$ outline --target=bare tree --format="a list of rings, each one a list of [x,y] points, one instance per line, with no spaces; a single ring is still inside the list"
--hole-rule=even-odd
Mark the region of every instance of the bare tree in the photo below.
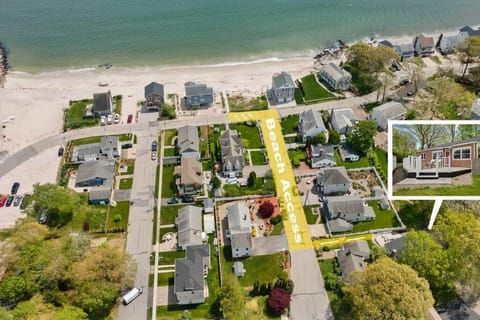
[[[407,125],[405,127],[417,140],[419,144],[420,149],[426,149],[445,142],[449,140],[449,131],[447,127],[443,125],[422,125],[412,125],[411,126]]]

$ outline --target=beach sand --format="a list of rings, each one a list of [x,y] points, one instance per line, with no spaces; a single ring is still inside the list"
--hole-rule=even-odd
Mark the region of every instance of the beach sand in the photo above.
[[[64,71],[33,74],[14,72],[8,74],[4,88],[0,90],[0,122],[7,119],[3,133],[6,137],[1,139],[0,150],[15,152],[39,140],[62,132],[63,109],[68,107],[69,100],[92,98],[93,93],[103,92],[110,90],[113,95],[123,95],[122,110],[122,121],[126,122],[126,116],[131,113],[135,114],[137,107],[137,102],[144,99],[144,86],[153,81],[164,84],[166,93],[177,93],[180,97],[184,96],[184,82],[191,81],[204,83],[213,88],[215,92],[225,91],[229,93],[240,92],[248,95],[259,94],[266,91],[271,85],[271,78],[273,74],[282,71],[290,73],[293,79],[303,76],[313,70],[313,58],[292,60],[260,62],[256,63],[230,65],[162,67],[126,68],[119,68],[72,71]],[[98,83],[108,83],[108,87],[100,87]]]

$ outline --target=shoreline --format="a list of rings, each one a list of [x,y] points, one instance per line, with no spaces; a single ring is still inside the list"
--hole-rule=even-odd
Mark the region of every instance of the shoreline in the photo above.
[[[219,58],[218,62],[196,61],[198,62],[185,61],[184,63],[170,64],[158,64],[118,65],[114,65],[111,70],[130,70],[134,71],[154,68],[155,69],[178,68],[206,68],[204,67],[217,68],[244,65],[252,65],[267,62],[285,62],[299,60],[314,60],[314,57],[323,50],[332,47],[319,47],[317,48],[308,48],[301,51],[293,51],[288,53],[272,55],[273,54],[260,54],[256,57],[251,55],[246,56],[244,60],[240,59]],[[395,44],[404,44],[409,42],[413,42],[414,37],[420,34],[434,37],[436,43],[441,34],[449,35],[458,33],[461,27],[451,29],[439,30],[428,32],[420,32],[413,34],[401,34],[390,36],[386,36],[379,34],[374,34],[371,36],[364,36],[358,39],[345,43],[350,46],[358,42],[364,42],[369,43],[372,38],[377,41],[388,40]],[[13,66],[8,66],[8,73],[15,74],[56,74],[61,75],[65,74],[104,70],[106,69],[98,65],[80,65],[76,66],[68,66],[49,69],[42,69],[34,71],[28,70],[28,67],[24,69]],[[478,28],[478,25],[471,28]],[[336,39],[330,42],[335,43]]]

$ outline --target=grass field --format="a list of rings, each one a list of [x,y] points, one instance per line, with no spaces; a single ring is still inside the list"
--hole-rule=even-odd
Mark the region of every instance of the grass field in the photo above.
[[[439,187],[430,188],[430,187],[410,189],[401,189],[392,192],[396,196],[480,196],[480,176],[472,176],[472,185],[453,186]]]
[[[163,198],[167,198],[174,197],[175,195],[175,190],[173,189],[174,181],[174,170],[175,170],[174,166],[168,165],[170,166],[164,166],[163,169],[162,182],[161,197]]]
[[[318,217],[318,215],[314,215],[312,212],[312,208],[319,208],[319,206],[317,205],[308,205],[310,206],[305,206],[303,207],[307,221],[308,224],[315,224]]]
[[[377,201],[368,201],[369,206],[373,207],[374,211],[375,211],[376,217],[374,221],[363,222],[359,222],[354,224],[353,229],[350,233],[361,232],[371,230],[388,228],[395,227],[399,227],[400,224],[395,215],[392,209],[385,210],[381,210],[378,205]]]
[[[165,130],[165,146],[171,146],[174,138],[176,137],[177,133],[175,129]]]
[[[133,182],[133,178],[124,178],[126,179],[121,179],[120,182],[119,189],[122,190],[126,190],[131,189]]]
[[[229,110],[232,112],[239,112],[246,111],[263,110],[268,109],[268,103],[266,97],[263,95],[259,97],[251,98],[246,97],[239,95],[228,95]]]
[[[328,91],[317,82],[314,74],[309,74],[311,75],[306,76],[301,79],[302,87],[304,92],[304,96],[305,102],[308,102],[323,99],[327,99],[336,98],[333,94]]]
[[[161,207],[161,221],[160,219],[161,225],[171,224],[175,224],[175,219],[178,213],[178,210],[186,206],[184,205],[165,205]]]
[[[82,99],[84,100],[72,101],[70,107],[65,110],[64,125],[65,130],[74,129],[99,125],[100,118],[92,118],[84,119],[83,116],[86,106],[93,103],[93,99]]]
[[[230,124],[230,129],[235,130],[240,134],[241,141],[246,149],[258,149],[263,147],[261,140],[259,131],[256,126],[255,122],[250,124],[240,123]]]
[[[381,149],[375,149],[375,152],[379,161],[381,167],[385,175],[388,171],[387,164],[388,163],[387,156],[387,152]]]
[[[250,151],[250,153],[252,161],[252,165],[264,165],[267,163],[266,160],[265,154],[263,154],[267,151]]]
[[[162,265],[171,265],[175,264],[175,259],[181,258],[185,257],[185,251],[171,251],[169,252],[160,252],[159,255],[159,264]]]
[[[300,90],[299,88],[295,88],[294,95],[295,101],[297,105],[301,105],[304,104],[304,100]]]
[[[167,157],[171,157],[176,155],[175,148],[164,148],[164,156]]]
[[[281,119],[282,134],[286,134],[297,133],[298,131],[298,127],[299,115],[290,115],[286,117]]]
[[[358,161],[352,162],[343,162],[338,152],[338,150],[337,149],[334,153],[334,157],[336,162],[336,166],[343,166],[347,169],[357,168],[370,167],[372,166],[369,161],[367,157],[361,157]]]
[[[340,295],[338,290],[331,290],[327,289],[327,293],[335,319],[338,320],[346,320],[351,319],[351,315],[348,314],[349,308],[345,302]],[[339,267],[335,266],[337,265],[336,259],[327,259],[325,260],[320,260],[318,261],[321,272],[324,280],[333,277],[339,277],[339,275],[334,271]]]
[[[120,201],[122,202],[117,202],[117,203],[116,207],[111,207],[110,210],[107,223],[107,229],[116,228],[122,228],[125,230],[127,230],[130,202],[128,201]]]

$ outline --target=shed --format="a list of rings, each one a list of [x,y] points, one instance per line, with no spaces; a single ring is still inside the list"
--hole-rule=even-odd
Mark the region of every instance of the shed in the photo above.
[[[238,277],[243,277],[245,273],[246,270],[244,268],[243,262],[237,261],[234,264],[233,268],[234,274]]]

